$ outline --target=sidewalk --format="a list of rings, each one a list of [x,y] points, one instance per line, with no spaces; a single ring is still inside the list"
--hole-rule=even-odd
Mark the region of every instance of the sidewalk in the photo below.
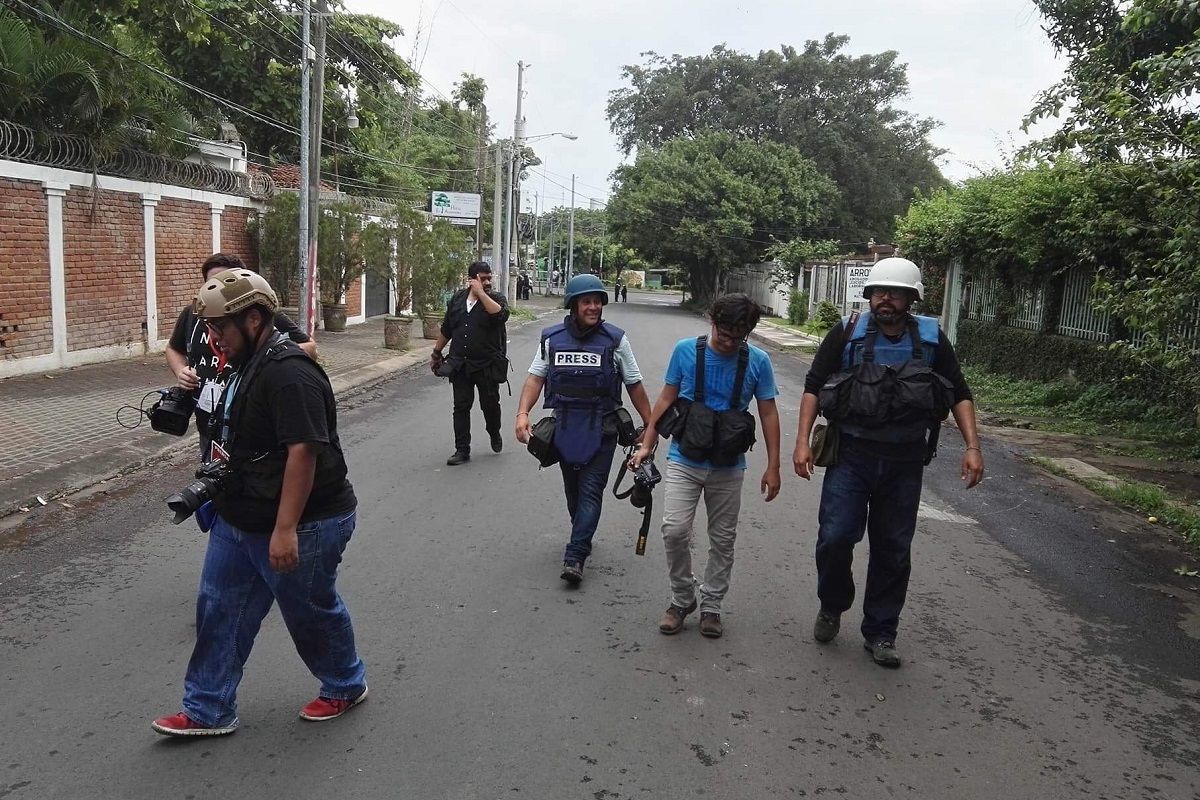
[[[821,339],[801,332],[769,319],[763,318],[750,335],[751,339],[784,352],[815,348],[820,345]]]
[[[0,380],[0,443],[0,519],[41,504],[38,497],[49,503],[185,449],[198,447],[193,425],[188,435],[178,438],[152,431],[145,417],[135,429],[126,429],[117,422],[117,410],[124,405],[138,407],[147,393],[173,384],[162,353],[137,358]],[[383,321],[381,317],[338,333],[316,332],[319,356],[337,395],[371,384],[427,361],[430,342],[421,338],[420,321],[415,321],[408,351],[396,351],[383,348]],[[519,304],[539,315],[557,306],[561,299],[536,296]],[[121,421],[131,425],[139,415],[127,408],[120,413]],[[145,406],[147,410],[157,397],[148,397]],[[510,330],[525,321],[513,320]]]

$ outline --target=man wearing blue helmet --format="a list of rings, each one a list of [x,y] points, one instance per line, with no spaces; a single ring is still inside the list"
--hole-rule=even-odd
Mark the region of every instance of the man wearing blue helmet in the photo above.
[[[516,420],[516,438],[524,444],[531,438],[530,410],[545,388],[544,408],[554,409],[555,427],[553,446],[558,456],[571,523],[570,539],[565,550],[560,578],[572,585],[579,585],[601,513],[602,502],[617,443],[617,409],[621,407],[622,383],[644,424],[650,419],[650,406],[634,353],[624,330],[602,320],[603,307],[610,301],[601,279],[593,275],[577,275],[567,283],[563,306],[570,311],[562,322],[544,329],[521,393]]]

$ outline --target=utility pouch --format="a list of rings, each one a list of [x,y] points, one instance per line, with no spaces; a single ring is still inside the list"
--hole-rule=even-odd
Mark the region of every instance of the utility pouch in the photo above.
[[[556,426],[556,420],[552,415],[541,419],[532,426],[530,438],[527,447],[528,452],[536,458],[541,468],[552,466],[559,462],[559,454],[554,445],[554,437]]]
[[[680,396],[661,416],[657,425],[657,433],[664,439],[674,436],[678,437],[686,425],[687,418],[692,401]]]
[[[460,356],[451,356],[443,359],[434,374],[439,377],[448,378],[452,378],[464,365],[465,359]]]
[[[622,406],[619,406],[604,416],[604,438],[615,437],[618,445],[622,447],[629,447],[637,443],[638,439],[637,430],[631,415],[627,409]]]
[[[818,422],[812,429],[811,448],[814,466],[829,467],[836,466],[839,457],[840,431],[837,423],[832,421],[827,424]]]

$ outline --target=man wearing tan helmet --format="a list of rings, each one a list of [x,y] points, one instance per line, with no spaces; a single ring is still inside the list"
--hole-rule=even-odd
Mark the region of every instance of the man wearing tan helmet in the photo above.
[[[235,371],[214,412],[217,449],[227,459],[228,469],[212,499],[216,514],[211,526],[198,599],[196,641],[186,673],[182,712],[154,720],[152,728],[163,735],[192,736],[231,734],[238,727],[236,690],[262,620],[276,602],[298,653],[320,684],[319,696],[299,711],[304,720],[331,720],[366,699],[365,667],[356,650],[351,618],[335,587],[337,567],[355,526],[356,501],[337,434],[336,402],[326,374],[299,346],[275,330],[273,320],[278,303],[271,285],[258,274],[244,269],[219,272],[204,283],[194,302],[195,315],[205,323],[215,345]]]

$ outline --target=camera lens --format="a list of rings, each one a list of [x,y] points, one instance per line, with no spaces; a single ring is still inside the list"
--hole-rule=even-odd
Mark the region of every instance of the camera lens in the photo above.
[[[210,480],[201,478],[185,487],[178,493],[167,498],[166,502],[169,508],[175,515],[172,520],[172,524],[179,524],[195,513],[197,509],[211,498],[213,486]]]

